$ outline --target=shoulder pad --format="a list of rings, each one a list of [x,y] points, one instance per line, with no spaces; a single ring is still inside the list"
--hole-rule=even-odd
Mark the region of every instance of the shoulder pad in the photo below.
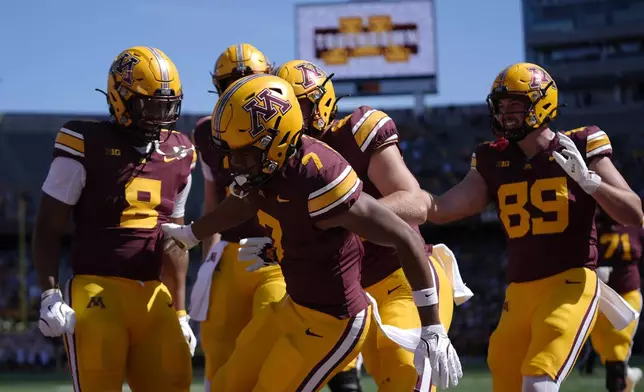
[[[85,135],[89,132],[87,132],[90,127],[98,125],[100,122],[88,121],[71,121],[64,124],[60,129],[56,137],[55,144],[55,149],[65,153],[64,155],[70,155],[77,158],[85,158]]]
[[[368,106],[361,106],[352,113],[350,122],[351,126],[351,132],[356,143],[363,152],[369,150],[374,150],[389,142],[394,142],[398,141],[398,133],[394,122],[385,112],[374,109]]]

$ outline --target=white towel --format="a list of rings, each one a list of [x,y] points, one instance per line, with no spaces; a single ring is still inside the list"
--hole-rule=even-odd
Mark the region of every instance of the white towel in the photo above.
[[[621,330],[627,327],[632,322],[638,319],[640,315],[627,301],[610,287],[600,280],[598,280],[599,284],[600,295],[599,310],[617,330]]]
[[[466,285],[463,281],[460,272],[456,258],[452,251],[444,244],[437,244],[433,246],[432,255],[442,264],[445,271],[452,283],[453,288],[454,302],[458,307],[473,297],[473,293]]]
[[[207,318],[209,306],[210,291],[213,274],[228,243],[227,241],[220,241],[211,247],[207,257],[198,270],[198,275],[192,290],[190,298],[190,310],[189,314],[192,320],[205,321]]]

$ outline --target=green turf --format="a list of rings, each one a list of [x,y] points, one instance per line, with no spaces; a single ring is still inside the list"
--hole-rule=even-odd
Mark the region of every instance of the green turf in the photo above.
[[[0,392],[33,392],[46,390],[52,392],[72,392],[71,382],[65,374],[39,374],[35,375],[21,374],[0,374]],[[452,390],[467,392],[484,392],[491,391],[491,382],[489,373],[482,365],[471,365],[465,368],[465,375],[458,387]],[[576,371],[571,375],[562,388],[562,392],[599,392],[604,390],[603,372],[602,368],[597,368],[595,375],[581,377]],[[370,377],[365,377],[362,384],[365,392],[377,392],[376,386]],[[202,374],[195,374],[192,391],[203,391]],[[123,391],[130,391],[126,386]],[[325,387],[324,392],[329,392]]]

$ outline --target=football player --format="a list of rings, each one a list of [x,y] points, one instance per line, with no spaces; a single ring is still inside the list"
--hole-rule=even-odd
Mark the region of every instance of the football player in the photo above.
[[[535,64],[519,63],[506,68],[496,77],[487,100],[495,133],[505,137],[478,146],[472,158],[472,168],[462,181],[439,197],[428,194],[428,220],[435,223],[445,223],[480,213],[493,201],[508,240],[508,274],[509,280],[501,319],[490,339],[488,357],[495,391],[556,391],[572,369],[578,355],[593,326],[597,311],[599,294],[597,277],[594,271],[597,254],[594,220],[595,207],[598,203],[614,218],[622,223],[640,224],[642,212],[640,200],[611,162],[612,149],[608,135],[596,126],[587,126],[563,133],[556,133],[549,128],[549,122],[557,116],[558,92],[555,82],[543,68]]]
[[[339,121],[334,121],[337,101],[331,77],[312,62],[301,60],[292,60],[276,68],[275,74],[291,83],[303,113],[306,134],[322,140],[342,155],[354,169],[363,183],[364,191],[378,200],[411,225],[420,237],[418,225],[426,220],[427,213],[423,193],[417,181],[404,163],[398,144],[399,139],[396,125],[386,113],[363,105]],[[394,249],[365,241],[361,285],[376,300],[383,323],[407,329],[420,328],[420,321],[411,294],[411,290]],[[414,368],[413,355],[386,337],[380,330],[374,329],[362,347],[366,369],[373,377],[380,391],[429,391],[429,381],[424,384]],[[453,311],[452,285],[440,263],[432,258],[430,264],[439,293],[440,322],[449,330]]]
[[[166,242],[160,225],[166,222],[182,223],[196,157],[193,146],[187,137],[172,129],[179,116],[183,94],[178,72],[173,62],[160,49],[138,46],[122,51],[112,63],[108,73],[107,98],[112,121],[70,121],[63,125],[56,137],[52,162],[44,185],[34,233],[33,253],[42,293],[39,328],[46,337],[64,336],[75,391],[120,391],[125,379],[133,391],[189,391],[191,383],[191,356],[194,352],[196,340],[188,324],[183,293],[172,294],[160,280],[162,267],[174,290],[185,290],[185,275],[187,268],[187,253],[176,246],[170,238]],[[58,272],[62,237],[72,211],[74,219],[74,240],[71,253],[72,277],[66,284],[64,297],[59,289]]]
[[[195,246],[201,239],[258,215],[270,230],[285,279],[287,294],[282,302],[271,304],[248,324],[237,340],[235,350],[227,363],[215,375],[212,390],[314,391],[319,389],[336,373],[356,357],[368,332],[372,312],[368,297],[360,285],[360,272],[363,249],[357,234],[373,242],[397,248],[413,289],[412,293],[423,325],[415,356],[420,372],[428,357],[437,383],[441,380],[444,386],[455,385],[462,374],[457,355],[439,321],[437,293],[421,239],[413,229],[389,210],[362,191],[362,183],[353,169],[337,152],[318,140],[302,135],[303,116],[292,86],[282,79],[271,75],[250,75],[228,86],[213,111],[213,143],[230,156],[231,171],[236,175],[229,196],[212,212],[191,225],[165,224],[164,231],[187,248]]]
[[[205,238],[202,245],[204,262],[201,267],[191,297],[191,319],[201,321],[201,343],[205,356],[205,391],[210,390],[210,384],[217,371],[228,359],[234,349],[236,339],[253,315],[270,303],[281,300],[285,293],[285,282],[278,264],[260,268],[263,264],[238,262],[239,240],[246,239],[245,243],[255,243],[270,235],[255,216],[246,222],[236,227]],[[214,151],[212,147],[211,117],[207,116],[198,121],[193,132],[193,140],[199,155],[205,184],[203,214],[209,213],[228,195],[228,185],[233,181],[227,157]],[[229,46],[218,58],[211,74],[213,83],[219,95],[232,83],[244,76],[270,72],[271,67],[265,55],[252,45],[242,43]]]
[[[642,260],[642,246],[644,242],[644,229],[640,226],[627,226],[618,224],[598,208],[596,217],[597,231],[599,242],[599,266],[597,270],[598,277],[624,298],[637,312],[641,312],[642,306],[642,296],[640,290],[640,280],[639,265]],[[642,375],[641,369],[628,367],[631,349],[638,322],[634,321],[622,330],[617,330],[603,314],[599,314],[597,321],[591,333],[592,346],[597,352],[606,369],[606,388],[610,392],[632,391]]]

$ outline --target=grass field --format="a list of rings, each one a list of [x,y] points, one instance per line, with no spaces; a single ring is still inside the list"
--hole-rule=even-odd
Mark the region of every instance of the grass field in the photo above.
[[[72,392],[71,379],[65,374],[54,375],[44,374],[31,375],[25,374],[0,374],[0,392],[34,392],[38,391],[61,392]],[[465,368],[465,375],[458,387],[452,390],[467,392],[484,392],[491,391],[491,378],[486,368],[481,365],[470,365]],[[581,377],[577,371],[571,375],[560,391],[566,392],[583,392],[604,391],[604,371],[598,367],[594,375]],[[377,390],[374,383],[368,376],[362,379],[364,392],[376,392]],[[202,374],[195,374],[192,391],[203,391]],[[128,387],[124,387],[124,391],[129,391]],[[329,392],[325,387],[324,392]]]

